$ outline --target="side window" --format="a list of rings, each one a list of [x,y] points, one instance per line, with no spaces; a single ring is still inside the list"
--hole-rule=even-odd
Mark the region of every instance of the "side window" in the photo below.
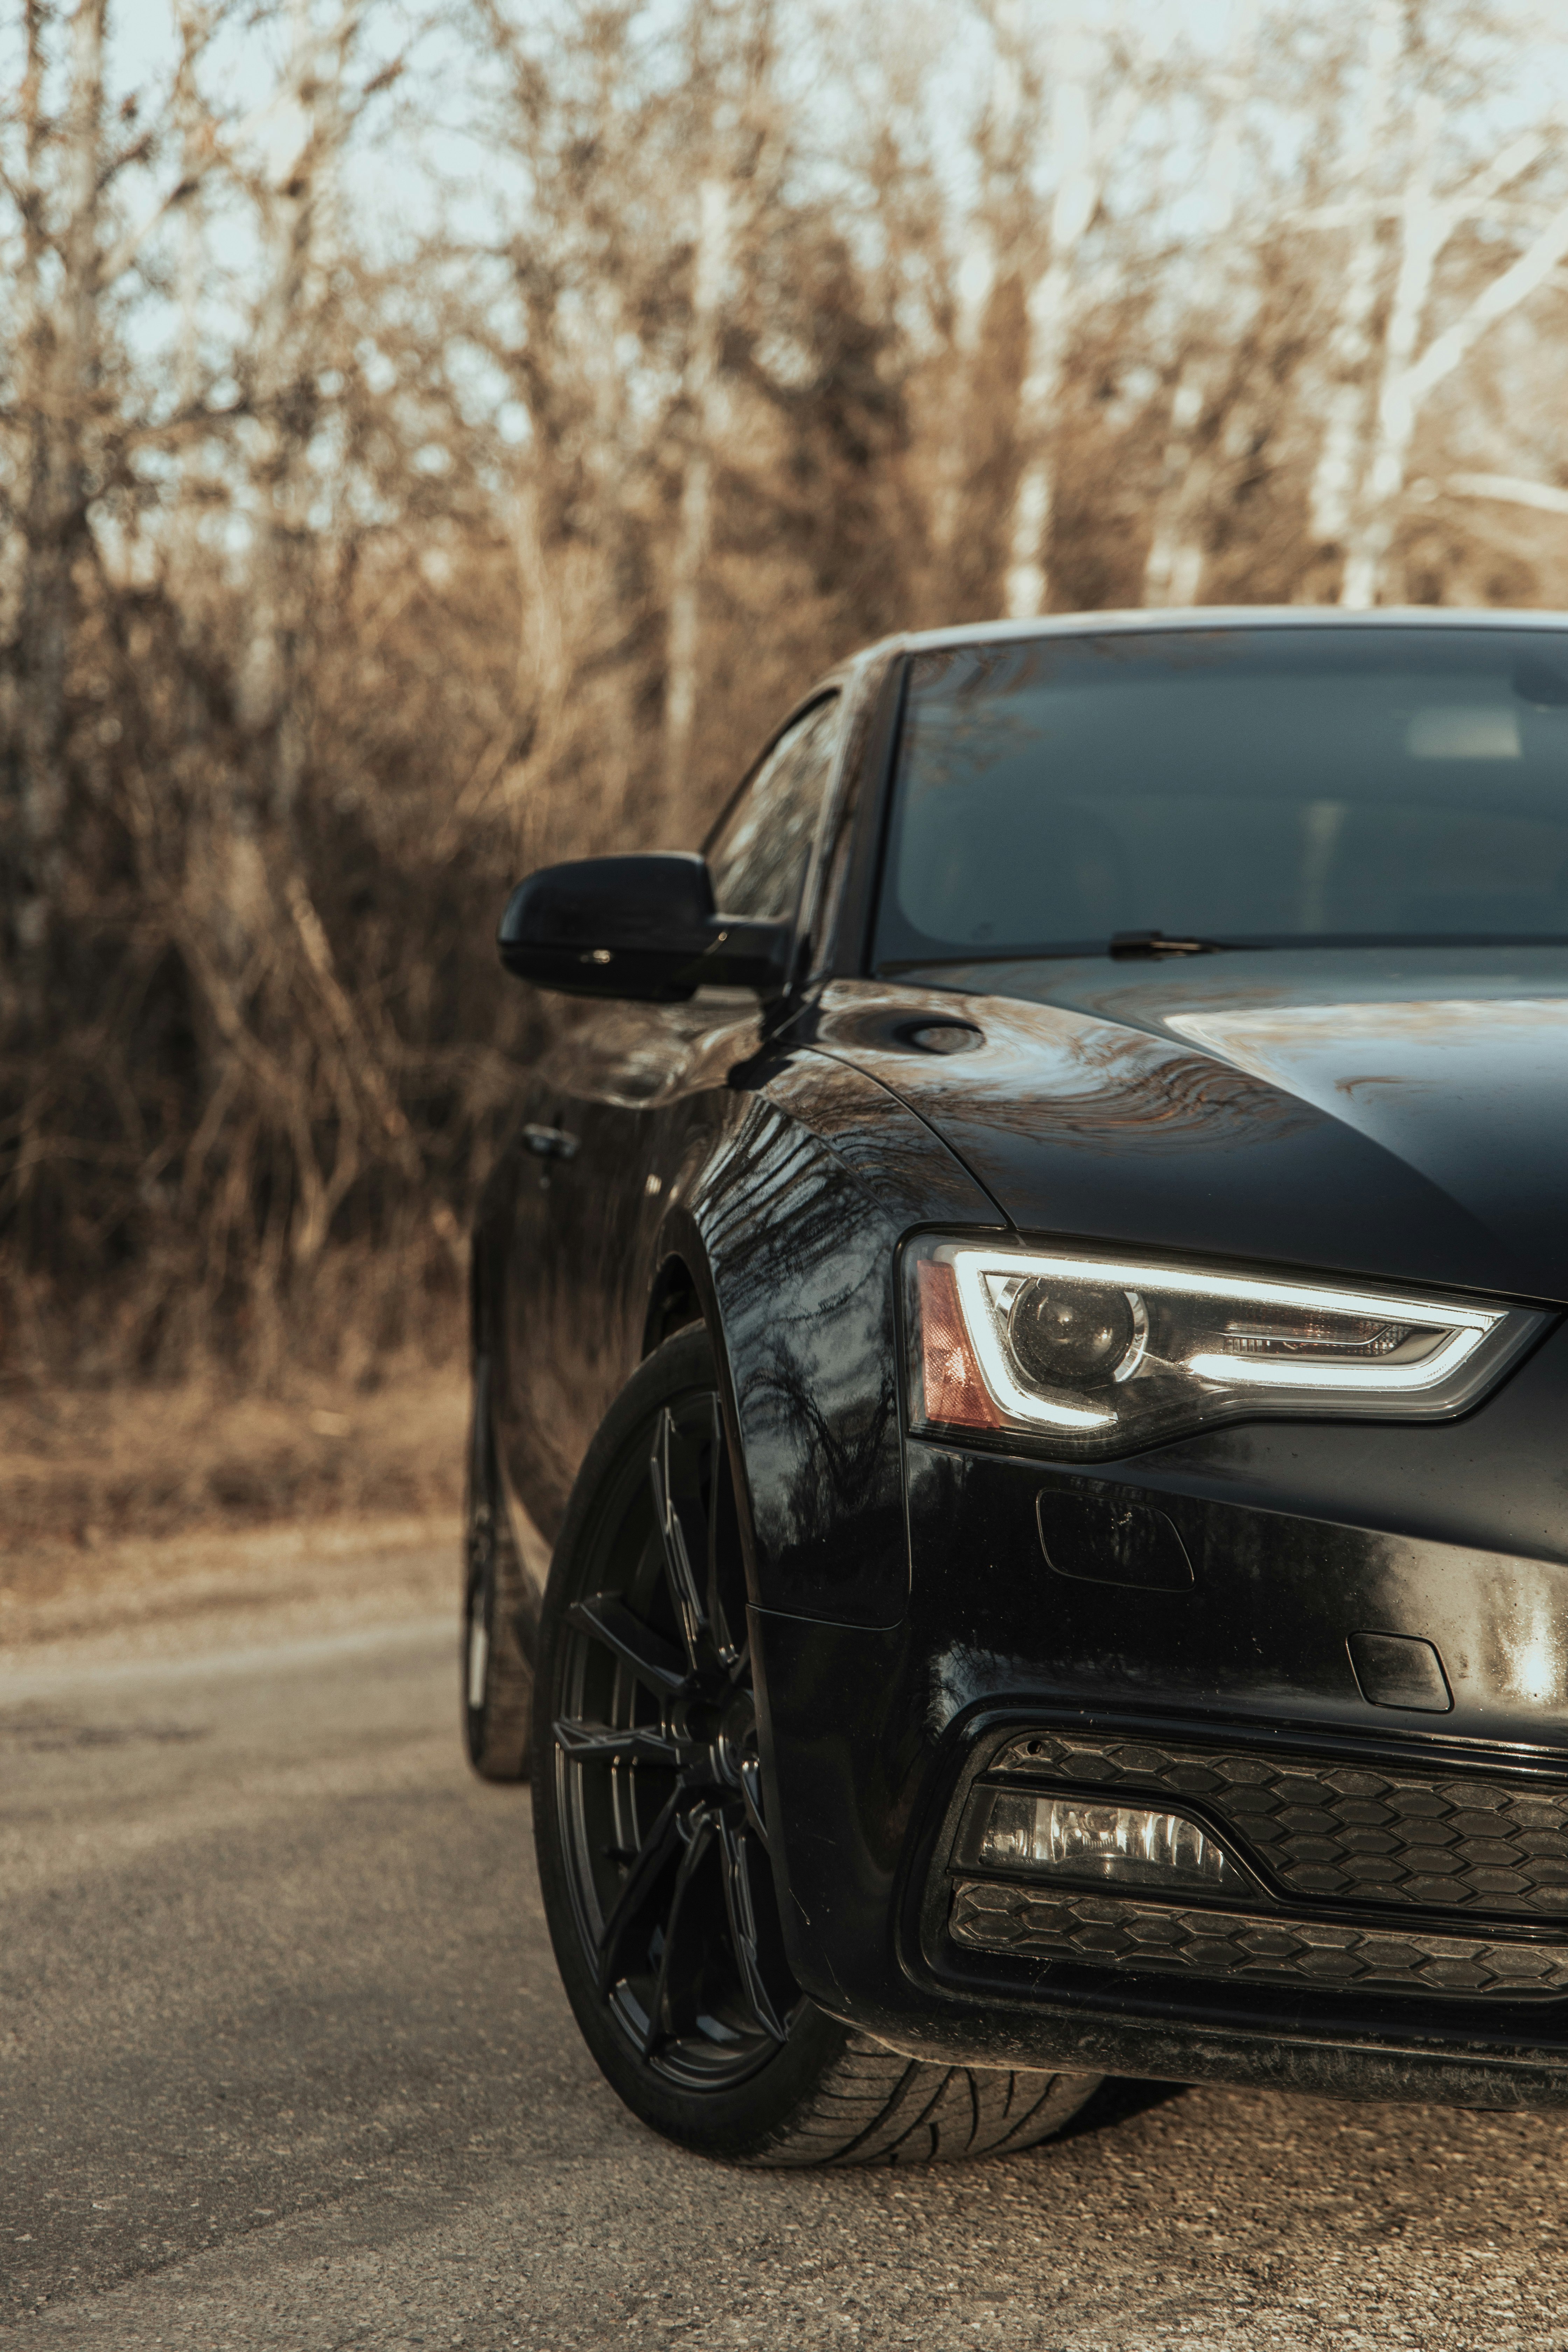
[[[757,919],[789,919],[795,917],[831,771],[840,713],[839,698],[832,697],[812,708],[780,738],[710,843],[707,852],[718,912]]]

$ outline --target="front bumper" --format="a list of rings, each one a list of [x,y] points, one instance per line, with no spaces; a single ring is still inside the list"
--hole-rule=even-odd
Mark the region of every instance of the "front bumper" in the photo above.
[[[1568,1392],[1568,1349],[1553,1341],[1484,1412],[1441,1431],[1240,1430],[1078,1477],[1034,1461],[910,1444],[911,1594],[903,1623],[877,1633],[754,1612],[792,1962],[821,2005],[913,2054],[979,2064],[1022,2063],[1488,2105],[1568,2104],[1568,1537],[1538,1509],[1530,1552],[1513,1549],[1521,1498],[1555,1493],[1533,1454],[1542,1413]],[[1257,1895],[1244,1903],[1027,1882],[960,1862],[960,1824],[976,1782],[1009,1783],[1178,1804],[1223,1837],[1255,1874]],[[1349,1643],[1365,1634],[1430,1645],[1442,1669],[1397,1706],[1371,1703]],[[1185,1584],[1155,1566],[1142,1513],[1159,1511],[1194,1570]],[[1079,1530],[1077,1556],[1047,1564],[1040,1498],[1048,1527]],[[1331,1514],[1345,1457],[1359,1522]],[[1420,1475],[1447,1447],[1447,1479]]]

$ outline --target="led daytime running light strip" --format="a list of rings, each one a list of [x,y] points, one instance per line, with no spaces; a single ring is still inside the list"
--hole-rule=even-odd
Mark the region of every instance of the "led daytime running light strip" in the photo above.
[[[1120,1417],[1114,1412],[1060,1404],[1021,1387],[1012,1372],[1001,1328],[985,1287],[987,1277],[1063,1278],[1066,1282],[1300,1313],[1391,1319],[1451,1335],[1447,1343],[1415,1362],[1310,1364],[1205,1350],[1184,1360],[1180,1369],[1217,1384],[1391,1397],[1418,1396],[1451,1377],[1504,1318],[1502,1309],[1444,1305],[1342,1290],[1092,1259],[960,1247],[950,1253],[967,1328],[984,1381],[999,1406],[1012,1417],[1069,1431],[1110,1430]]]
[[[1457,1328],[1448,1343],[1416,1361],[1400,1364],[1378,1363],[1319,1364],[1239,1357],[1222,1352],[1198,1352],[1184,1360],[1187,1370],[1199,1377],[1217,1381],[1300,1389],[1323,1389],[1343,1393],[1419,1393],[1439,1384],[1470,1357],[1486,1335],[1485,1328]]]

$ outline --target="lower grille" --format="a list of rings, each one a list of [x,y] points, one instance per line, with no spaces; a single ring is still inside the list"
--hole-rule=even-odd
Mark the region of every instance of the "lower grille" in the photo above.
[[[993,1762],[992,1771],[1099,1792],[1155,1795],[1208,1814],[1286,1897],[1397,1908],[1404,1917],[1421,1908],[1568,1919],[1568,1790],[1563,1784],[1436,1769],[1418,1771],[1327,1758],[1296,1759],[1282,1754],[1075,1731],[1043,1731],[1014,1740]]]
[[[1123,1897],[1044,1890],[1015,1884],[959,1880],[954,1887],[949,1927],[955,1941],[969,1947],[1072,1962],[1079,1965],[1205,1979],[1459,1997],[1561,1998],[1568,1990],[1568,1944],[1486,1941],[1459,1936],[1186,1908]]]

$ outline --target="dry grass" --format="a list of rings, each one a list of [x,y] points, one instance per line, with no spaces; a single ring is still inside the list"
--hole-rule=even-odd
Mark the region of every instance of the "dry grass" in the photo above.
[[[258,1612],[302,1612],[315,1622],[371,1607],[392,1613],[454,1605],[467,1403],[463,1373],[420,1367],[393,1378],[370,1395],[313,1388],[286,1399],[221,1393],[205,1384],[91,1391],[54,1390],[0,1399],[0,1650],[85,1634],[143,1638],[170,1617],[196,1618],[242,1642]]]

